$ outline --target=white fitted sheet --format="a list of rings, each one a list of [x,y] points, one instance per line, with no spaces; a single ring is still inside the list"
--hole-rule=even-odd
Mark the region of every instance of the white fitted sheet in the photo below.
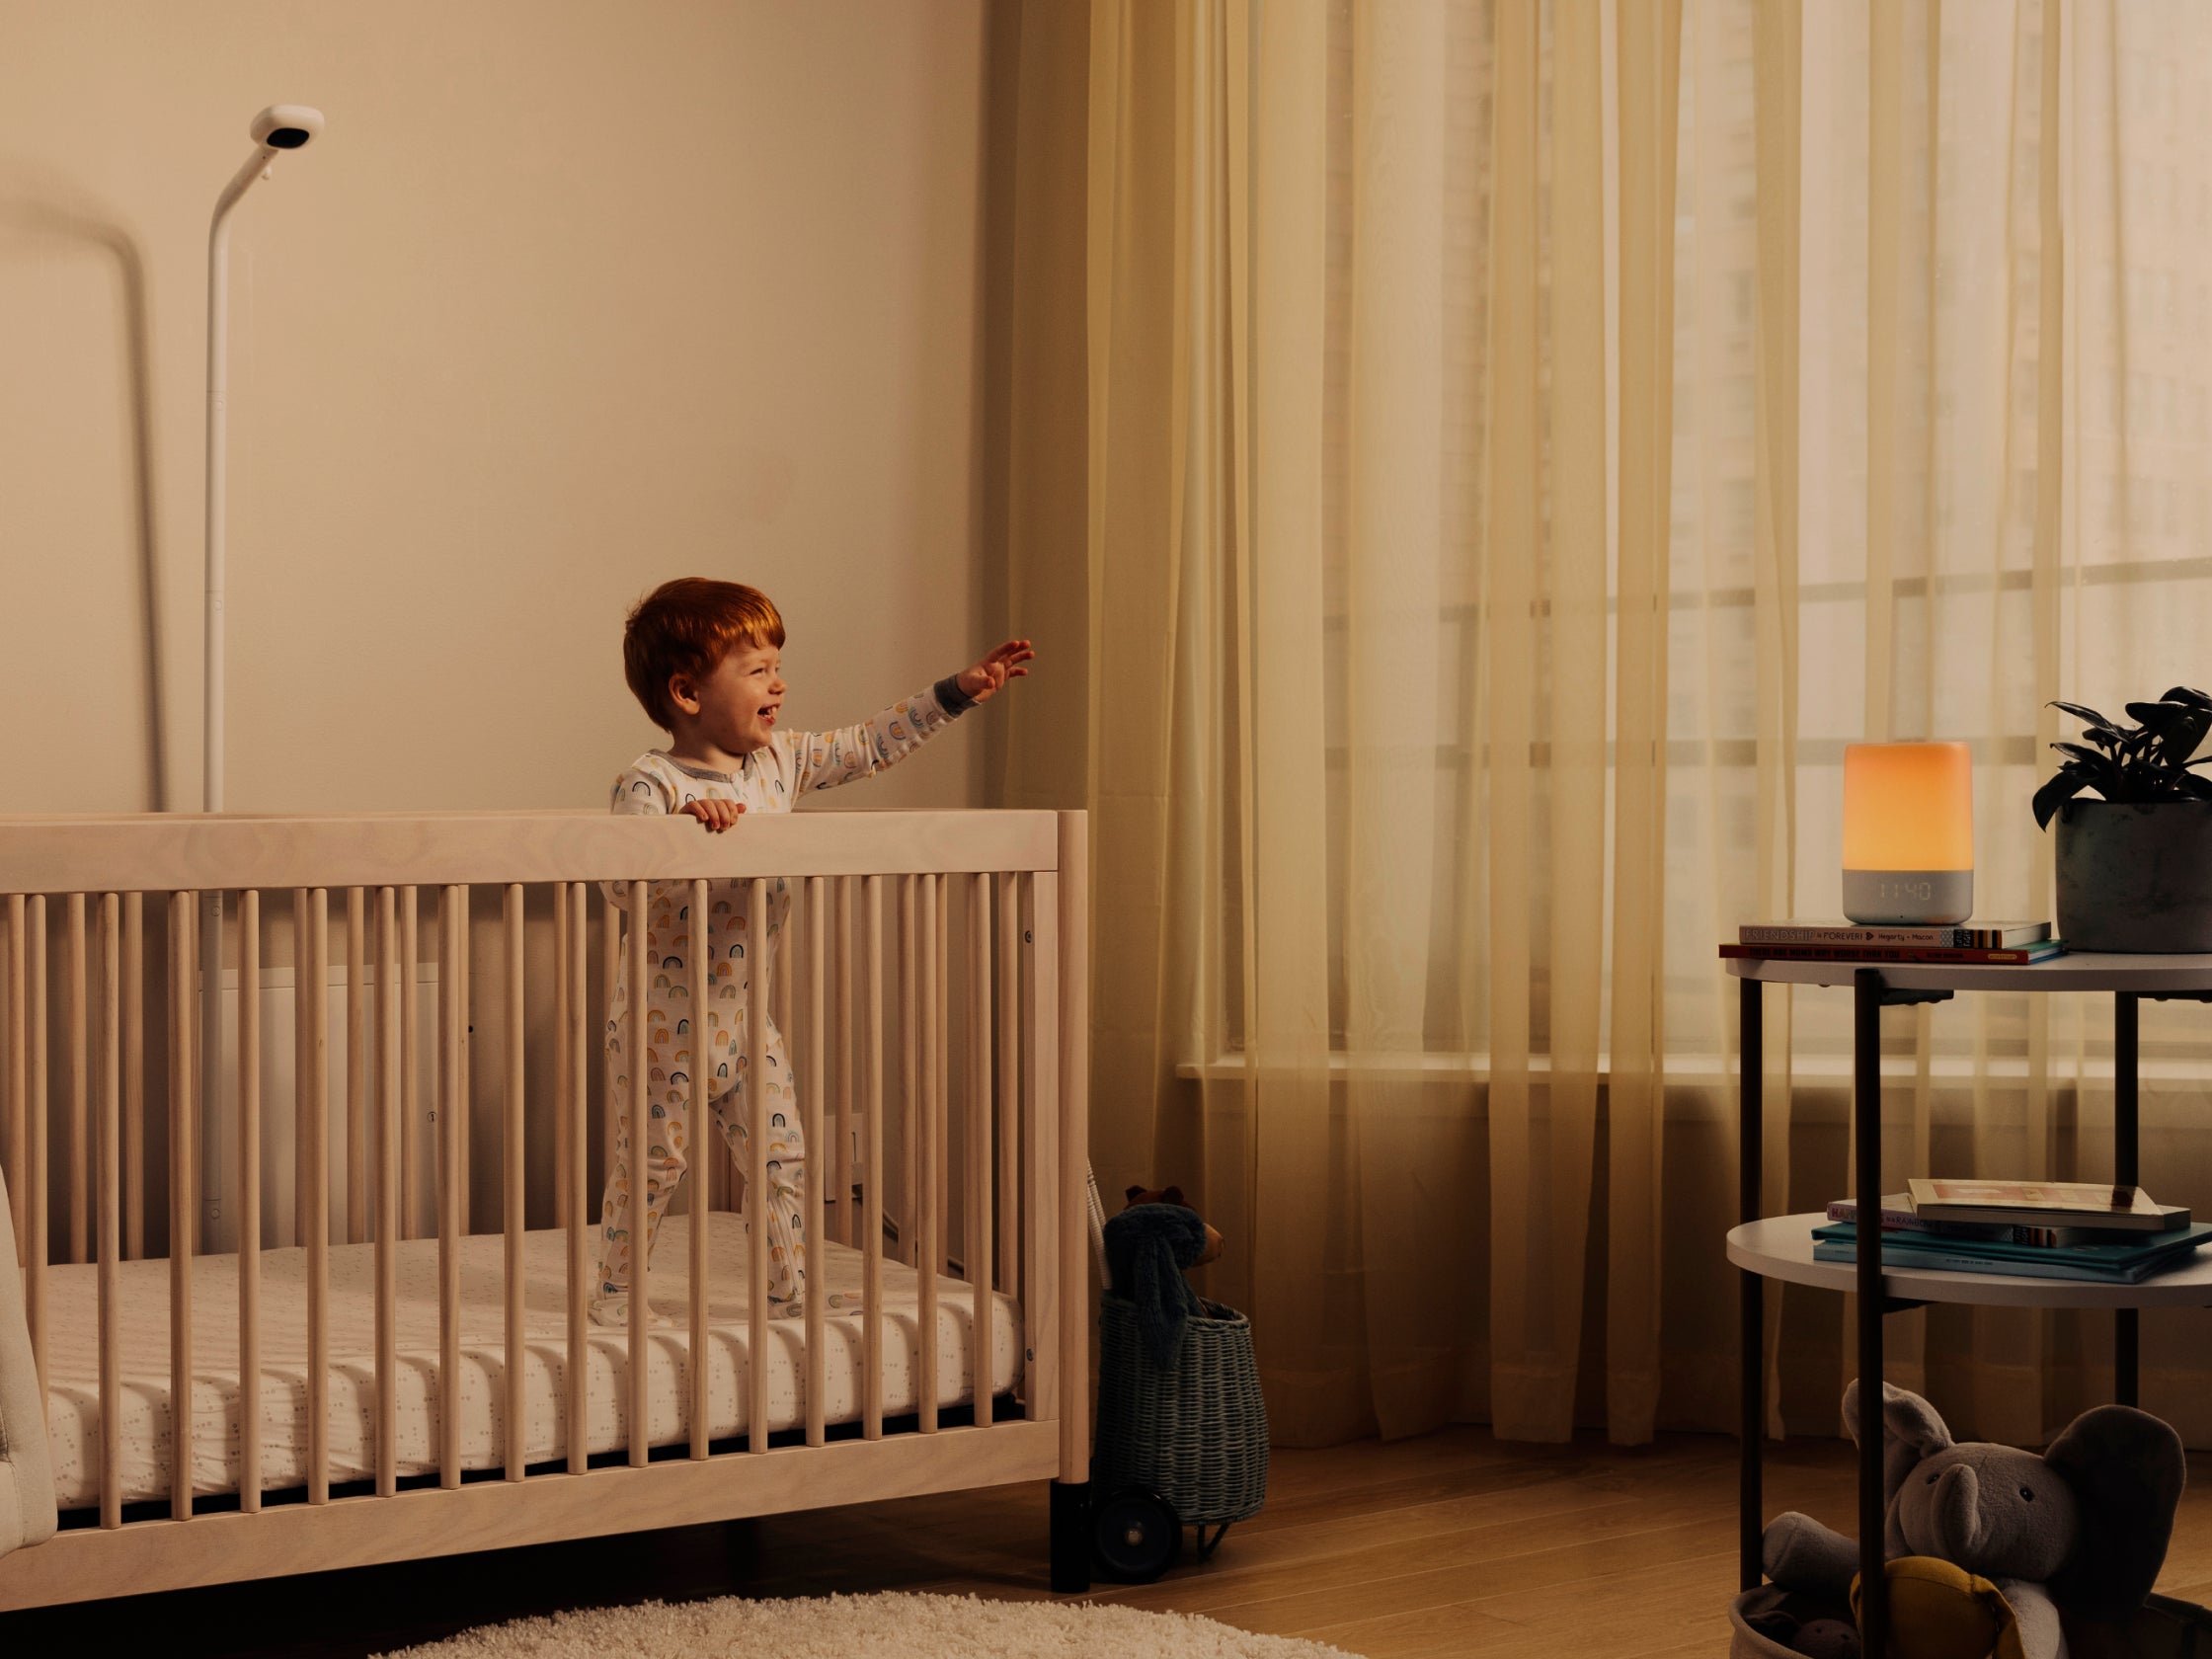
[[[49,1424],[58,1500],[65,1510],[100,1501],[98,1270],[80,1265],[48,1268],[46,1286]],[[168,1496],[170,1452],[169,1262],[156,1259],[119,1265],[121,1488],[124,1502]],[[195,1491],[206,1495],[237,1490],[240,1413],[236,1257],[210,1254],[193,1260],[193,1453]],[[261,1438],[264,1490],[299,1487],[307,1480],[305,1249],[266,1250],[261,1257]],[[374,1250],[364,1243],[330,1249],[329,1476],[336,1483],[374,1473]],[[505,1465],[504,1237],[495,1232],[461,1240],[461,1461],[471,1470]],[[402,1476],[438,1468],[438,1244],[434,1238],[406,1241],[397,1248],[397,1463]],[[566,1457],[566,1233],[549,1229],[524,1234],[525,1460],[534,1463]],[[724,1439],[747,1430],[750,1292],[744,1219],[716,1212],[709,1225],[708,1415],[710,1437]],[[649,1334],[648,1440],[654,1447],[688,1442],[688,1217],[669,1217],[653,1253],[651,1303],[675,1322]],[[888,1416],[915,1409],[919,1377],[917,1273],[886,1258],[882,1407]],[[628,1446],[627,1331],[589,1326],[588,1451],[609,1452]],[[972,1291],[941,1277],[936,1323],[940,1408],[968,1401],[973,1384]],[[825,1319],[826,1422],[855,1422],[860,1414],[862,1323],[856,1312]],[[804,1422],[805,1321],[777,1319],[769,1325],[769,1429],[782,1430]],[[1021,1375],[1022,1315],[1013,1298],[995,1295],[989,1346],[992,1392],[1008,1390]],[[822,1250],[827,1290],[859,1296],[862,1253],[832,1241]]]

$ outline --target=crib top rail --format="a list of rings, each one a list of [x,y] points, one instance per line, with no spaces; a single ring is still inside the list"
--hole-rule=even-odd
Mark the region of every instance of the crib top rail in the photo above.
[[[1049,871],[1059,866],[1059,815],[1049,811],[847,811],[749,816],[730,831],[710,834],[692,818],[623,817],[590,811],[252,815],[0,816],[0,893],[155,892],[520,883]]]

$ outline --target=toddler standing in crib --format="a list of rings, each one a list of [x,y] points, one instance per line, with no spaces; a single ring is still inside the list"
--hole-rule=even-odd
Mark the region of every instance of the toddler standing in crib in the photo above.
[[[726,830],[746,812],[788,812],[804,794],[869,776],[905,757],[967,710],[1028,672],[1029,642],[1008,641],[969,668],[854,726],[819,733],[780,732],[782,618],[765,595],[744,585],[690,577],[662,585],[627,618],[623,646],[626,681],[655,723],[672,734],[671,746],[640,756],[614,783],[613,813],[693,815],[710,832]],[[638,1236],[636,1173],[644,1173],[644,1246],[648,1260],[661,1222],[689,1162],[684,1138],[690,1084],[674,1075],[686,1070],[707,1087],[712,1118],[743,1167],[750,1167],[749,1135],[767,1134],[768,1192],[747,1195],[752,1247],[759,1248],[764,1216],[771,1315],[799,1315],[807,1261],[803,1224],[806,1146],[794,1083],[779,1031],[767,1024],[765,1073],[757,1086],[745,1074],[751,953],[763,952],[770,963],[790,906],[784,882],[769,883],[766,916],[751,917],[738,884],[712,884],[707,937],[713,989],[735,981],[736,998],[711,995],[703,1029],[648,1049],[650,1123],[633,1124],[629,1015],[628,951],[623,954],[607,1020],[608,1098],[616,1114],[615,1153],[603,1199],[599,1282],[591,1316],[603,1326],[627,1324],[630,1258]],[[693,1010],[661,988],[689,984],[689,883],[653,883],[644,908],[629,904],[629,926],[643,925],[656,973],[647,993],[654,1033],[672,1033]],[[695,1056],[688,1067],[676,1066],[678,1044]]]

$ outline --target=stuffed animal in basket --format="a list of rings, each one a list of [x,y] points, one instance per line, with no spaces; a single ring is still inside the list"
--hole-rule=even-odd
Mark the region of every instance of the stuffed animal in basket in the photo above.
[[[1112,1292],[1133,1302],[1139,1329],[1153,1363],[1164,1368],[1173,1363],[1181,1341],[1184,1318],[1207,1315],[1206,1305],[1189,1284],[1184,1271],[1219,1256],[1223,1237],[1184,1203],[1178,1186],[1155,1191],[1133,1185],[1128,1189],[1125,1210],[1104,1224],[1103,1240]]]
[[[1185,1208],[1189,1207],[1179,1185],[1169,1185],[1163,1189],[1153,1190],[1133,1184],[1125,1190],[1125,1209],[1146,1204],[1164,1204]],[[1204,1247],[1190,1266],[1204,1265],[1219,1258],[1223,1248],[1223,1235],[1212,1225],[1201,1221],[1205,1241]]]
[[[1915,1393],[1884,1383],[1885,1558],[1932,1557],[1988,1580],[2015,1620],[2021,1659],[2065,1659],[2061,1614],[2099,1621],[2125,1620],[2145,1603],[2163,1562],[2186,1472],[2180,1439],[2168,1424],[2130,1406],[2097,1406],[2075,1420],[2042,1455],[1992,1443],[1955,1443],[1933,1405]],[[1857,1543],[1793,1511],[1774,1520],[1764,1534],[1763,1560],[1769,1579],[1783,1587],[1831,1598],[1848,1594],[1858,1568]],[[1893,1619],[1896,1652],[1935,1659],[1936,1648],[1915,1645],[1913,1617],[1900,1599]],[[1844,1416],[1855,1441],[1861,1433],[1857,1382],[1844,1396]]]

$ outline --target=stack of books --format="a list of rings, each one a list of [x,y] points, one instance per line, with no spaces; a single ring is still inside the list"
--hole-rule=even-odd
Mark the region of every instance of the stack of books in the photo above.
[[[2139,1188],[2100,1183],[2041,1183],[1915,1178],[1909,1193],[1885,1196],[1879,1221],[1882,1261],[1892,1266],[2129,1285],[2189,1263],[2200,1246],[2212,1240],[2212,1224],[2192,1224],[2187,1208],[2156,1204]],[[1828,1206],[1828,1224],[1813,1228],[1816,1261],[1856,1262],[1856,1206],[1847,1199]]]
[[[1776,960],[2027,965],[2064,954],[2064,942],[2052,938],[2049,922],[1998,921],[1930,926],[1864,925],[1842,922],[1788,920],[1741,925],[1738,943],[1720,945],[1720,957]]]

